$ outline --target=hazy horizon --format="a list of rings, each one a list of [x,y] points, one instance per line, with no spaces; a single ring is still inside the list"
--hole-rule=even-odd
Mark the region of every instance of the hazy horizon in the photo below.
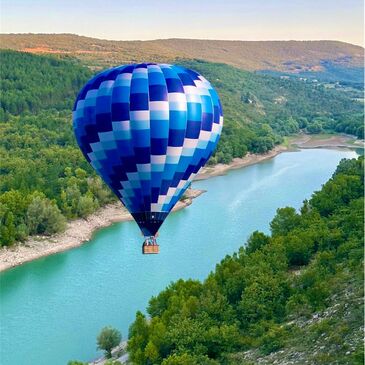
[[[174,39],[185,40],[197,40],[216,41],[239,42],[340,42],[364,48],[364,45],[352,43],[337,39],[266,39],[258,40],[236,39],[226,39],[204,38],[197,38],[175,37],[158,38],[144,39],[109,39],[80,34],[63,32],[57,33],[43,33],[45,32],[37,33],[29,32],[13,33],[15,32],[8,33],[4,32],[0,32],[0,35],[69,35],[89,38],[96,39],[104,41],[119,42],[144,42],[153,41]]]
[[[1,5],[1,19],[0,32],[6,34],[15,33],[72,34],[101,39],[122,41],[167,39],[171,38],[246,41],[283,41],[328,40],[339,41],[364,46],[363,2],[359,0],[339,0],[335,2],[328,0],[309,0],[305,1],[269,0],[264,3],[252,3],[237,0],[215,1],[200,1],[186,0],[182,2],[175,0],[156,3],[152,1],[142,0],[137,3],[112,0],[90,0],[87,4],[69,0],[57,0],[50,2],[43,0],[32,1],[31,7],[27,0],[2,0]]]

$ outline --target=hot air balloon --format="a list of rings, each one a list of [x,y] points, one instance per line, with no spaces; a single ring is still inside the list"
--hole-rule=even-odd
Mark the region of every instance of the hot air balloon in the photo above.
[[[73,110],[73,125],[76,138],[83,155],[132,215],[145,236],[142,253],[159,253],[159,248],[156,242],[156,235],[160,227],[170,212],[189,186],[194,177],[211,156],[218,142],[223,124],[222,106],[215,90],[205,78],[195,71],[177,65],[147,63],[124,65],[106,70],[98,74],[86,83],[76,99]]]

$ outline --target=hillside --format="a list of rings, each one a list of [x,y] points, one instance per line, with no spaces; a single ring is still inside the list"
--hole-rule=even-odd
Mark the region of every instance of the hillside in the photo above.
[[[363,219],[364,215],[363,180],[363,157],[351,160],[342,160],[332,178],[309,201],[305,201],[299,212],[290,207],[278,209],[270,225],[271,236],[257,231],[253,233],[244,247],[231,256],[226,256],[204,282],[193,280],[178,280],[150,300],[147,310],[149,317],[137,311],[135,322],[130,326],[128,349],[133,364],[191,365],[244,365],[271,364],[359,365],[363,365]]]
[[[73,55],[94,65],[116,64],[147,61],[154,62],[165,62],[183,58],[190,59],[194,58],[214,62],[222,62],[243,69],[252,71],[267,70],[300,75],[305,74],[307,78],[310,74],[319,75],[323,72],[335,71],[338,78],[355,81],[362,82],[363,68],[363,47],[337,41],[232,41],[185,39],[166,39],[147,41],[110,41],[68,34],[0,34],[0,47],[4,49],[10,49],[35,53],[44,53],[64,55]]]
[[[92,76],[93,72],[78,60],[71,58],[61,60],[51,56],[42,56],[12,51],[2,51],[0,55],[1,61],[1,72],[0,85],[3,92],[0,106],[0,127],[1,137],[0,158],[2,162],[0,173],[0,245],[10,245],[33,234],[52,234],[63,229],[65,218],[85,217],[113,199],[109,191],[86,162],[76,144],[73,134],[71,118],[72,103],[82,85]],[[362,105],[340,92],[312,84],[293,80],[286,80],[244,71],[230,66],[202,61],[180,60],[181,64],[200,72],[210,80],[217,89],[221,98],[225,115],[225,124],[217,151],[210,160],[211,165],[220,162],[227,163],[236,157],[243,157],[247,152],[264,153],[283,141],[283,136],[303,130],[313,134],[325,130],[329,132],[338,131],[363,136],[362,117]]]

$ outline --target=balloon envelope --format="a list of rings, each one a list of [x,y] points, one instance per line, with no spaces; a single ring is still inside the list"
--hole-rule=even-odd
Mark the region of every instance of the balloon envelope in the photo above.
[[[223,123],[222,107],[217,93],[206,79],[196,72],[179,66],[164,64],[143,63],[119,66],[99,73],[86,84],[77,97],[73,110],[73,125],[77,141],[84,156],[133,216],[145,236],[154,236],[173,207],[184,193],[199,170],[207,162],[218,142]]]

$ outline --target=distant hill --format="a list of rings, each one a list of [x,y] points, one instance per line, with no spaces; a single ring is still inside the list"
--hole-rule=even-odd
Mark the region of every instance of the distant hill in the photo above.
[[[190,59],[201,59],[209,61],[225,63],[243,69],[251,71],[270,71],[309,76],[324,73],[331,69],[331,81],[335,81],[337,76],[333,77],[333,68],[340,80],[362,82],[364,49],[359,46],[337,41],[234,41],[212,40],[182,39],[167,39],[147,41],[113,41],[103,40],[70,34],[0,34],[0,47],[34,53],[49,53],[65,55],[72,55],[97,66],[131,62],[151,61],[166,62],[181,58]]]

